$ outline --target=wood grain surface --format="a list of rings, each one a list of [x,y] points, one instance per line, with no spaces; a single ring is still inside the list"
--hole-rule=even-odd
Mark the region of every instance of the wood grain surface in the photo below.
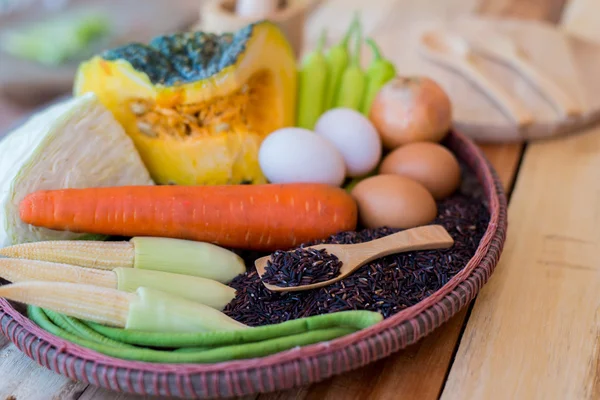
[[[599,283],[593,280],[598,264],[594,264],[588,244],[576,240],[600,240],[593,224],[599,190],[593,170],[600,170],[599,161],[592,157],[600,151],[600,130],[550,143],[539,143],[528,148],[510,209],[509,241],[499,268],[478,299],[454,364],[453,358],[470,310],[466,309],[421,342],[382,361],[314,385],[283,392],[249,397],[269,400],[316,399],[438,399],[443,392],[443,398],[458,399],[501,398],[529,399],[532,390],[541,389],[546,398],[592,398],[599,386],[595,384],[598,363],[596,343],[597,325],[593,323],[598,300],[594,297]],[[350,14],[359,6],[365,7],[369,30],[391,29],[410,12],[417,16],[435,8],[447,13],[472,13],[558,21],[565,0],[401,0],[328,0],[323,7],[339,7],[339,15]],[[68,380],[37,365],[0,337],[0,399],[109,399],[132,400],[148,397],[123,395]],[[509,191],[520,163],[523,146],[518,144],[481,146],[499,174],[505,187]],[[575,370],[572,382],[559,376],[569,368]],[[2,102],[0,98],[0,123],[7,125],[9,117],[2,118]],[[567,296],[571,296],[571,307],[560,307]],[[547,349],[538,337],[553,339]],[[315,14],[311,22],[323,20],[325,14]],[[17,116],[22,110],[12,110],[10,115]],[[561,284],[561,276],[572,280]],[[540,225],[536,215],[545,216]],[[527,326],[531,326],[532,334],[526,335]],[[525,267],[530,268],[525,275],[520,275]],[[524,242],[519,239],[529,236],[533,238]],[[532,357],[540,357],[537,365]]]
[[[600,216],[599,212],[600,128],[567,139],[533,144],[527,149],[509,210],[509,231],[502,260],[487,286],[482,290],[476,302],[442,398],[444,400],[471,398],[500,399],[600,399],[599,385],[598,321],[600,279],[597,252],[600,241]],[[473,378],[476,370],[478,379]]]

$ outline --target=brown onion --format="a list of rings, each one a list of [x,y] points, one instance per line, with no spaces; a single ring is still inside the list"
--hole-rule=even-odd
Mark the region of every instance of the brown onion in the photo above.
[[[436,82],[429,78],[417,76],[415,77],[397,77],[384,85],[375,98],[370,113],[369,117],[379,132],[381,136],[384,147],[388,149],[393,149],[408,143],[427,141],[432,142],[439,142],[444,138],[450,128],[452,121],[452,109],[451,102],[447,94]]]

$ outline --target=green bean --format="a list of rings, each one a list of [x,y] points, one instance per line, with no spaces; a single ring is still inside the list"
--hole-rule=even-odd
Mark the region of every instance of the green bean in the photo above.
[[[110,327],[87,321],[83,321],[87,326],[100,334],[116,341],[133,345],[163,348],[196,347],[207,347],[254,342],[297,334],[314,330],[337,327],[346,327],[358,329],[363,329],[383,320],[382,314],[370,311],[353,310],[313,316],[284,322],[278,324],[256,327],[252,329],[235,331],[225,331],[194,333],[162,333],[137,331]]]
[[[198,352],[214,348],[215,347],[181,347],[183,348],[174,349],[173,352],[178,353],[191,353]]]
[[[260,357],[297,347],[330,340],[355,332],[358,329],[348,328],[336,328],[320,329],[310,332],[305,332],[285,337],[276,338],[258,342],[219,347],[207,350],[177,352],[173,351],[166,351],[138,348],[124,348],[110,344],[104,344],[80,337],[54,324],[48,317],[43,309],[31,306],[29,314],[33,321],[48,332],[71,342],[106,355],[122,359],[147,362],[166,363],[212,363],[230,360]]]

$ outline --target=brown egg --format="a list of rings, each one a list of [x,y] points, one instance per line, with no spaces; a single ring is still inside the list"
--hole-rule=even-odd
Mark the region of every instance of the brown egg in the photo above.
[[[455,156],[445,147],[437,143],[425,142],[417,142],[400,147],[393,151],[385,157],[380,166],[379,173],[384,174],[395,174],[407,177],[417,181],[423,185],[433,196],[437,200],[445,198],[454,192],[460,184],[461,177],[459,164]]]
[[[385,226],[393,228],[407,229],[430,223],[437,217],[437,206],[434,199],[424,186],[414,180],[398,175],[389,174],[387,175],[378,175],[364,179],[355,186],[351,193],[358,205],[360,223],[368,228],[375,228]]]

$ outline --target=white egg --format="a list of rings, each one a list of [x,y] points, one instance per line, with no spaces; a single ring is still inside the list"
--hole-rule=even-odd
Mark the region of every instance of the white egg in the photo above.
[[[322,137],[307,129],[290,127],[277,130],[266,137],[263,141],[259,150],[259,164],[266,178],[273,183],[323,183],[338,186],[342,184],[345,178],[345,165],[343,157],[333,144]]]
[[[348,177],[356,177],[364,175],[373,170],[378,164],[382,155],[382,144],[380,136],[374,126],[369,119],[357,111],[347,108],[336,108],[326,112],[320,117],[315,126],[315,132],[333,143],[343,156]]]

